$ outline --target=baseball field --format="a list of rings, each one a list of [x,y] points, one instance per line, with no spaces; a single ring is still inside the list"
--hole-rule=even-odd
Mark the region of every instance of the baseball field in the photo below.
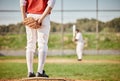
[[[77,61],[77,59],[76,55],[70,55],[68,56],[48,56],[46,60],[45,69],[47,73],[50,77],[51,78],[59,79],[60,78],[66,79],[66,81],[70,81],[71,80],[76,81],[80,80],[78,81],[120,81],[120,55],[84,55],[82,61]],[[0,81],[5,81],[12,80],[10,81],[16,80],[20,80],[24,78],[27,78],[27,74],[26,61],[24,56],[0,56]],[[34,59],[34,72],[38,71],[37,70],[37,56],[35,56]],[[37,81],[39,80],[35,80],[33,81]],[[67,80],[68,79],[70,80]]]

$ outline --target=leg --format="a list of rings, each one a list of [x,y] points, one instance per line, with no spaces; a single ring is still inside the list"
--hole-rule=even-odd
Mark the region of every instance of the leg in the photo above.
[[[39,33],[39,37],[38,42],[39,40],[38,45],[38,72],[42,74],[44,66],[45,61],[47,54],[48,48],[47,44],[48,36],[42,33]],[[45,42],[45,40],[46,40],[46,41]]]
[[[76,48],[77,55],[79,60],[82,60],[83,46],[81,45],[77,45]]]
[[[27,42],[26,53],[26,59],[27,63],[28,73],[31,73],[29,72],[33,73],[33,60],[34,54],[36,47],[36,30],[34,29],[32,29],[26,26]]]
[[[38,70],[37,71],[41,74],[43,74],[43,70],[45,61],[47,55],[48,47],[47,45],[49,36],[50,26],[50,22],[49,15],[47,16],[46,17],[43,21],[42,26],[43,27],[37,30],[38,38]]]

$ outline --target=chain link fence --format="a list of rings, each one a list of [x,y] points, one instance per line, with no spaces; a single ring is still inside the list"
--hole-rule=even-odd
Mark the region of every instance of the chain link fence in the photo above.
[[[120,37],[120,7],[119,5],[120,1],[118,0],[92,0],[91,2],[88,0],[56,0],[56,4],[51,15],[51,29],[49,41],[48,45],[50,50],[60,50],[58,51],[62,54],[66,53],[65,50],[75,50],[75,46],[76,46],[74,42],[72,42],[72,26],[75,25],[76,25],[76,27],[82,31],[83,36],[85,43],[84,49],[87,50],[95,50],[98,54],[99,52],[99,50],[120,50],[120,43],[119,45]],[[17,3],[17,7],[16,8],[12,8],[12,7],[7,9],[7,5],[6,8],[6,9],[1,6],[0,11],[0,39],[1,43],[0,46],[0,50],[8,50],[8,49],[12,50],[19,49],[17,50],[25,49],[26,43],[26,38],[24,25],[22,25],[21,21],[21,15],[19,5],[19,0],[16,0],[16,4],[15,4],[11,5],[14,7]],[[11,0],[7,1],[8,0],[1,0],[0,2],[2,5],[6,1],[11,4]]]

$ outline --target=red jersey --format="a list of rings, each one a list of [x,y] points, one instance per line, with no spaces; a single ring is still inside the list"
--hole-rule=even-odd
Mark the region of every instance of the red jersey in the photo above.
[[[26,0],[26,11],[27,13],[38,14],[42,14],[46,8],[47,6],[48,0]]]

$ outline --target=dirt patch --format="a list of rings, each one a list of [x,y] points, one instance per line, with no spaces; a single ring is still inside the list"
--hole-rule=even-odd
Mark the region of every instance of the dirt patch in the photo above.
[[[78,61],[75,59],[59,59],[55,58],[53,59],[46,59],[46,63],[58,63],[56,64],[61,63],[109,63],[116,64],[120,64],[120,61],[116,60],[86,60]],[[0,60],[0,63],[10,62],[21,63],[26,63],[26,60],[24,59],[8,59],[4,60]],[[38,59],[34,59],[34,63],[37,63],[38,61]]]
[[[76,80],[68,79],[56,78],[41,78],[35,77],[33,78],[29,78],[17,79],[0,79],[0,81],[101,81],[99,80]],[[103,81],[103,80],[102,79],[102,81]]]

